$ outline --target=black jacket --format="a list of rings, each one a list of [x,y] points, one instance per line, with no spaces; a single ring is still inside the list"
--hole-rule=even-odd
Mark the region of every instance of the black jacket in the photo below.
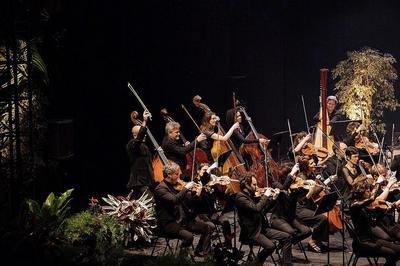
[[[146,134],[146,128],[142,127],[140,128],[137,138],[134,138],[129,141],[126,147],[130,165],[130,178],[129,182],[126,186],[130,189],[136,186],[147,186],[151,187],[154,183],[154,175],[152,165],[152,156],[150,151],[146,144],[142,142]]]
[[[237,192],[235,199],[235,203],[238,213],[239,222],[241,229],[241,238],[245,237],[247,239],[251,238],[255,238],[265,227],[269,226],[263,215],[263,211],[267,211],[269,209],[273,207],[274,201],[263,195],[257,204],[253,199],[248,193],[244,192]]]
[[[186,154],[195,148],[194,147],[195,142],[193,140],[188,146],[184,146],[183,144],[176,140],[171,139],[167,136],[165,136],[162,142],[162,147],[165,153],[166,157],[170,160],[174,161],[176,163],[180,166],[183,172],[186,168]]]
[[[179,222],[185,218],[184,209],[183,204],[188,194],[188,189],[184,188],[179,192],[174,189],[173,186],[164,180],[156,187],[155,192],[156,208],[158,223],[159,225],[164,226],[172,222]]]

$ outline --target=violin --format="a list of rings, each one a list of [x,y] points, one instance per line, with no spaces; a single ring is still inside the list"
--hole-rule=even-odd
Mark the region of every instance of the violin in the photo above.
[[[189,182],[186,182],[180,179],[178,179],[176,184],[174,185],[174,189],[177,191],[181,191],[187,184]],[[196,183],[190,190],[191,191],[195,191],[193,190],[199,189],[197,188],[201,185]]]
[[[395,204],[386,201],[380,200],[374,200],[371,204],[367,206],[368,209],[373,210],[378,209],[383,210],[387,210],[391,208]]]
[[[271,189],[272,195],[270,196],[274,198],[280,193],[285,191],[281,191],[279,188],[263,187],[258,187],[256,188],[255,197],[260,197],[264,194],[267,189]]]
[[[310,143],[305,143],[302,149],[302,153],[305,155],[312,156],[310,155],[315,155],[319,158],[323,159],[328,157],[329,154],[328,149],[327,149],[323,147],[316,147],[314,144]]]
[[[316,185],[316,183],[315,181],[310,179],[305,179],[307,180],[300,178],[302,177],[296,177],[294,183],[293,182],[290,186],[290,189],[293,190],[297,189],[302,188],[306,190],[309,190],[312,186]]]
[[[369,153],[373,155],[375,155],[379,153],[379,145],[376,143],[372,142],[367,138],[369,137],[363,136],[360,132],[355,138],[355,147],[360,149],[364,149]]]

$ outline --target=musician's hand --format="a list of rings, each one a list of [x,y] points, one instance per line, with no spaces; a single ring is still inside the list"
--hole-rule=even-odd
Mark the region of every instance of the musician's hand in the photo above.
[[[146,109],[143,113],[143,120],[146,121],[147,121],[150,116],[151,118],[151,113],[147,110]]]
[[[395,202],[394,203],[395,206],[398,207],[400,206],[400,199]]]
[[[360,132],[365,130],[365,126],[362,124],[356,129],[356,133],[360,133]]]
[[[199,142],[206,140],[207,138],[205,134],[201,133],[200,135],[196,137],[196,141]]]
[[[387,187],[390,188],[397,182],[397,179],[395,178],[391,178],[388,180],[388,184]]]
[[[240,127],[240,123],[238,122],[234,122],[236,123],[232,126],[234,129],[238,129]]]
[[[270,197],[272,196],[272,188],[267,188],[265,192],[264,193],[265,196]]]
[[[376,183],[380,184],[386,180],[386,178],[381,175],[379,175],[379,176]]]
[[[184,144],[184,146],[186,146],[190,145],[190,142],[188,141],[187,140]]]
[[[266,145],[271,141],[263,138],[260,138],[259,141],[260,144],[264,144]]]
[[[276,200],[280,193],[280,189],[279,188],[275,188],[277,189],[274,189],[274,192],[273,199]]]
[[[310,133],[311,134],[307,134],[305,137],[306,140],[308,141],[312,139],[312,134]]]
[[[193,181],[190,182],[185,185],[185,188],[189,190],[193,188],[196,183]]]
[[[291,176],[294,176],[299,170],[299,165],[297,162],[293,167],[290,173]]]

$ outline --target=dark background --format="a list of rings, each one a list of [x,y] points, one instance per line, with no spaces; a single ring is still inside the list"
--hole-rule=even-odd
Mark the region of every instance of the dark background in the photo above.
[[[332,70],[339,61],[346,58],[346,52],[368,46],[400,58],[399,1],[327,1],[203,0],[199,1],[185,0],[107,1],[60,1],[50,21],[48,32],[63,29],[62,45],[56,46],[51,42],[43,43],[42,54],[49,68],[51,81],[48,112],[49,118],[74,118],[75,157],[65,166],[65,184],[73,185],[85,195],[112,193],[125,193],[129,172],[125,146],[129,139],[131,125],[129,115],[132,110],[143,110],[126,86],[127,80],[132,83],[151,112],[154,118],[150,126],[160,142],[162,138],[164,125],[159,115],[160,107],[167,107],[173,117],[183,125],[182,131],[191,139],[196,135],[195,128],[180,108],[180,103],[184,104],[197,116],[190,101],[195,94],[201,95],[205,103],[223,119],[225,111],[232,107],[232,90],[245,103],[258,131],[268,136],[287,129],[286,118],[291,118],[293,131],[306,130],[300,95],[304,94],[309,119],[316,113],[319,107],[319,69],[325,67]],[[392,123],[399,124],[398,112],[387,112],[385,118],[389,132]],[[334,83],[329,73],[328,94],[332,93]],[[242,74],[245,79],[233,79]]]

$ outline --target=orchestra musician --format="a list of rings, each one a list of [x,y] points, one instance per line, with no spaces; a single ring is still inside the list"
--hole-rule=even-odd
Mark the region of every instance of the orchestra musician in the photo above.
[[[192,181],[183,186],[179,192],[176,187],[179,184],[181,172],[179,165],[173,162],[170,162],[163,167],[164,180],[156,187],[155,191],[156,209],[159,231],[172,238],[178,238],[183,240],[181,246],[185,250],[190,247],[193,241],[193,233],[201,234],[200,239],[195,251],[197,255],[209,255],[211,250],[211,235],[214,228],[213,224],[196,219],[196,215],[193,215],[193,211],[187,207],[201,199],[199,197],[202,190],[202,186],[196,186],[195,182]],[[190,191],[194,188],[195,189],[194,194]]]
[[[152,163],[152,155],[149,148],[144,141],[146,134],[146,126],[148,119],[151,114],[147,111],[144,111],[143,116],[143,123],[141,126],[137,125],[132,128],[132,138],[126,146],[127,154],[129,159],[130,169],[130,178],[126,188],[133,190],[133,198],[138,198],[145,192],[152,195],[151,191],[152,191],[154,184],[154,177]]]
[[[386,261],[385,265],[396,265],[396,263],[400,257],[400,246],[390,241],[378,237],[373,233],[375,223],[368,207],[377,200],[384,198],[384,194],[381,198],[382,194],[387,193],[390,188],[390,186],[378,197],[375,197],[375,193],[371,192],[371,184],[365,181],[361,181],[354,185],[351,192],[351,197],[352,203],[350,207],[350,215],[359,241],[358,246],[359,251],[365,254],[369,254],[370,257],[385,257]],[[393,185],[394,181],[390,184]]]
[[[213,162],[214,160],[211,153],[211,148],[212,150],[214,140],[221,141],[226,141],[230,138],[234,131],[234,130],[238,129],[240,125],[239,122],[235,122],[228,131],[225,135],[218,134],[218,130],[217,123],[219,119],[214,112],[205,112],[202,121],[200,128],[202,132],[206,135],[207,139],[198,144],[206,153],[208,157],[209,162]]]
[[[291,251],[292,245],[292,241],[291,236],[287,233],[271,228],[268,223],[263,214],[263,211],[269,211],[273,206],[277,195],[273,195],[271,188],[267,188],[257,203],[254,198],[257,187],[257,182],[255,174],[250,173],[241,177],[240,184],[241,191],[236,194],[235,201],[235,205],[238,211],[239,223],[241,228],[240,241],[248,243],[252,241],[262,246],[263,250],[259,254],[257,259],[259,263],[263,263],[269,255],[270,256],[277,248],[274,239],[282,243],[283,261],[283,265],[291,265],[292,255]]]
[[[165,132],[166,134],[162,142],[162,147],[164,151],[167,158],[172,161],[176,162],[180,167],[183,172],[186,168],[186,154],[190,152],[194,149],[195,142],[199,143],[205,140],[206,136],[203,134],[198,135],[194,141],[190,142],[182,143],[180,139],[181,134],[180,129],[181,127],[179,123],[175,122],[168,122],[165,127]]]
[[[242,122],[242,116],[240,112],[241,111],[237,111],[236,112],[237,108],[231,108],[233,109],[229,109],[226,113],[226,126],[231,127],[236,121],[240,124],[238,128],[234,130],[233,134],[231,138],[232,141],[235,146],[238,150],[242,144],[254,144],[252,143],[268,144],[269,142],[270,141],[264,138],[252,139],[246,139],[246,135]]]
[[[332,95],[330,96],[328,96],[327,99],[326,108],[328,116],[328,121],[331,122],[339,121],[341,118],[341,114],[336,110],[336,106],[338,102],[336,96]],[[316,125],[320,120],[320,113],[318,112],[313,118],[313,119]]]

